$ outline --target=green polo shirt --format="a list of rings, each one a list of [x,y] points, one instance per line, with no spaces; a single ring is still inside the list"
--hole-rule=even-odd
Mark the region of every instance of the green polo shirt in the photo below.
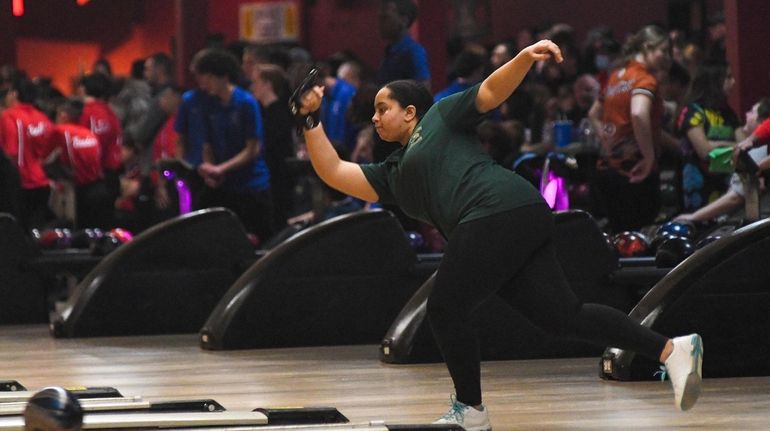
[[[484,152],[476,137],[476,127],[483,115],[478,112],[475,105],[479,84],[467,90],[444,98],[430,108],[417,125],[407,145],[397,150],[381,163],[361,165],[363,173],[378,195],[380,203],[397,205],[409,216],[428,223],[438,228],[444,236],[449,237],[458,224],[535,203],[544,202],[539,193],[531,184],[512,171],[496,164],[490,156]]]

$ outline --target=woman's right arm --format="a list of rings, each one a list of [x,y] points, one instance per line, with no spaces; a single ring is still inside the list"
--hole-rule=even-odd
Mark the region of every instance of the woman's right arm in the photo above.
[[[304,133],[307,149],[313,167],[321,180],[331,187],[345,194],[370,202],[375,202],[379,200],[379,196],[364,175],[360,165],[340,159],[336,151],[326,135],[320,123],[318,127],[311,129],[306,129]]]
[[[689,129],[686,134],[688,139],[700,160],[708,160],[708,155],[711,150],[720,147],[730,146],[734,144],[733,142],[725,141],[712,141],[707,138],[703,126],[697,126]]]

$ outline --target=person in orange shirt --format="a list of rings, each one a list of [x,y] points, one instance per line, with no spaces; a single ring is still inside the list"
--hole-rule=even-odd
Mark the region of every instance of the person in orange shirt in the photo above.
[[[669,34],[656,26],[646,26],[637,32],[624,47],[625,61],[621,66],[613,70],[597,101],[593,105],[589,113],[589,118],[601,141],[600,158],[597,164],[598,173],[595,186],[603,197],[612,231],[634,230],[653,222],[659,210],[659,178],[656,165],[656,148],[660,145],[663,113],[663,102],[655,74],[669,69],[671,60]]]
[[[0,147],[8,159],[15,162],[20,179],[21,189],[19,196],[18,207],[20,222],[27,229],[43,227],[54,217],[48,205],[50,194],[49,180],[44,171],[42,161],[51,151],[49,139],[53,125],[45,115],[32,105],[34,90],[33,84],[25,78],[17,78],[9,87],[0,91],[0,102],[3,108],[0,118]]]
[[[58,106],[56,112],[56,123],[51,136],[51,144],[58,155],[59,162],[70,170],[75,186],[76,212],[76,225],[80,228],[91,228],[96,227],[104,229],[111,228],[111,224],[114,217],[114,199],[109,190],[104,175],[102,165],[102,150],[97,136],[88,129],[76,123],[83,112],[83,103],[75,99],[67,99]]]

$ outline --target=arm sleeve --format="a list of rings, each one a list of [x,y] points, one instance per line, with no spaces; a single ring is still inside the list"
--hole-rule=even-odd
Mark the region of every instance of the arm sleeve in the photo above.
[[[677,120],[677,129],[680,133],[684,134],[693,127],[705,127],[705,122],[706,120],[705,113],[697,104],[690,104],[683,108]]]
[[[364,164],[360,165],[363,172],[367,180],[377,193],[379,199],[378,203],[389,204],[397,204],[390,186],[389,176],[389,164],[386,160],[385,162],[370,164]]]
[[[759,144],[763,145],[770,144],[770,117],[761,123],[757,128],[754,133],[755,139]]]
[[[463,131],[473,131],[482,119],[484,115],[478,112],[476,108],[475,101],[481,84],[478,84],[462,92],[454,94],[444,98],[437,103],[436,107],[447,125],[454,130]]]

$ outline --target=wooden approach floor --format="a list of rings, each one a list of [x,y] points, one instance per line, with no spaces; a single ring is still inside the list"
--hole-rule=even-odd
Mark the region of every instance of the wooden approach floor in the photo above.
[[[44,326],[0,326],[0,379],[17,379],[31,391],[49,385],[72,386],[114,386],[125,395],[140,395],[151,401],[178,399],[214,398],[229,410],[250,410],[257,407],[330,405],[336,407],[353,422],[383,420],[389,423],[428,423],[446,410],[451,384],[443,364],[415,365],[387,365],[379,362],[376,345],[213,352],[200,350],[196,335],[76,339],[52,339]],[[485,397],[495,431],[520,430],[770,430],[770,377],[705,379],[702,398],[693,410],[684,413],[674,410],[669,382],[606,382],[597,377],[598,360],[594,358],[487,362],[482,365]]]

